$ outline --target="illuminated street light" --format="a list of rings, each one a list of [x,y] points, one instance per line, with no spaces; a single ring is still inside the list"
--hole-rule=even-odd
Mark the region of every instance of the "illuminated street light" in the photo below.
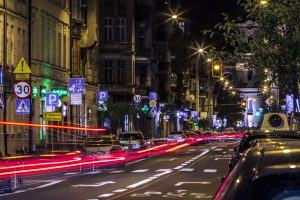
[[[261,0],[260,3],[262,6],[266,6],[268,2],[267,0]]]
[[[203,48],[199,48],[198,51],[199,53],[203,53],[204,51],[204,49]]]
[[[172,19],[174,19],[174,20],[178,18],[178,15],[174,14],[172,15]]]
[[[209,58],[208,57],[207,62],[212,62],[212,60],[213,59]]]

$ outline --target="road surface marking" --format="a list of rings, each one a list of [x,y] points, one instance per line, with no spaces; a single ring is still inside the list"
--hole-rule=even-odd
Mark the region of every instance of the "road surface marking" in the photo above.
[[[22,193],[28,191],[30,191],[43,188],[59,183],[64,181],[66,180],[48,180],[52,182],[43,185],[32,188],[29,188],[25,190],[19,190],[13,193],[1,194],[0,197],[2,196],[6,196],[15,194],[16,193]]]
[[[114,184],[116,182],[111,181],[107,181],[105,182],[101,182],[93,184],[84,184],[72,185],[72,187],[99,187],[110,184]]]
[[[155,170],[158,172],[171,171],[173,169],[157,169],[159,170]]]
[[[153,179],[148,178],[148,179],[143,180],[134,184],[128,186],[125,188],[135,188],[141,185],[149,182],[153,180]]]
[[[141,173],[149,171],[149,169],[139,169],[141,170],[135,170],[131,172],[133,173]]]
[[[181,169],[178,171],[183,171],[190,172],[195,170],[192,168],[185,168]]]
[[[102,172],[100,171],[94,171],[90,172],[85,173],[87,174],[98,174]]]
[[[212,150],[218,147],[219,146],[214,146],[210,148]]]
[[[174,185],[175,186],[180,186],[184,184],[204,184],[202,185],[207,184],[211,184],[211,182],[204,181],[202,182],[179,182]]]
[[[222,158],[215,158],[214,160],[226,159],[229,160],[232,158],[228,157],[222,157],[224,158],[220,157]]]
[[[183,168],[185,166],[178,166],[174,168],[172,168],[176,170],[179,169]]]
[[[196,149],[190,149],[187,151],[191,152],[196,151]]]
[[[130,185],[125,188],[135,188],[139,186],[149,182],[153,180],[157,177],[159,177],[172,172],[173,171],[166,171],[155,175],[151,177],[138,182]]]
[[[109,197],[115,194],[113,193],[108,193],[100,195],[97,197],[102,198]]]
[[[127,163],[126,162],[126,166],[128,166],[142,161],[146,159],[144,158],[142,159],[141,159]]]
[[[223,151],[223,149],[214,149],[214,151]]]
[[[64,175],[75,175],[80,173],[78,172],[67,172],[69,173],[64,173]]]
[[[121,173],[125,171],[123,170],[118,170],[109,172],[110,173]]]
[[[169,161],[173,161],[179,159],[177,158],[171,158],[169,159],[159,159],[156,161],[164,161],[162,162]]]
[[[118,193],[123,192],[129,190],[127,189],[119,189],[112,192]]]
[[[205,169],[203,172],[213,173],[217,172],[217,169]]]

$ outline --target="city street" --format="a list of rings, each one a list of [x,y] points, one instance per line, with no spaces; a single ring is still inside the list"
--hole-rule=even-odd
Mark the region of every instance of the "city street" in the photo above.
[[[151,199],[155,198],[162,199],[172,199],[176,198],[191,199],[203,198],[207,199],[211,199],[221,183],[221,178],[226,172],[227,164],[232,152],[232,149],[236,142],[212,142],[214,143],[201,144],[194,146],[190,146],[168,154],[157,155],[127,163],[126,167],[110,169],[112,168],[90,170],[82,172],[75,171],[40,176],[32,176],[24,179],[24,186],[13,193],[0,195],[0,199],[10,199],[19,200],[28,199],[33,200],[41,199],[45,200],[62,199],[85,200],[100,199]]]

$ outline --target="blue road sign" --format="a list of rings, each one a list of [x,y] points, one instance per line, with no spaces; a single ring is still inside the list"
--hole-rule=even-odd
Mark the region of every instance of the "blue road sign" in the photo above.
[[[16,114],[30,114],[30,99],[16,99]]]
[[[98,101],[108,101],[108,91],[98,91]]]
[[[149,97],[149,101],[153,101],[151,100],[157,101],[157,93],[155,92],[150,92]]]
[[[47,93],[46,96],[46,105],[49,106],[58,106],[59,104],[59,98],[58,94],[54,93]]]
[[[69,78],[68,83],[68,89],[69,93],[79,93],[83,94],[84,92],[85,87],[85,83],[84,78]]]

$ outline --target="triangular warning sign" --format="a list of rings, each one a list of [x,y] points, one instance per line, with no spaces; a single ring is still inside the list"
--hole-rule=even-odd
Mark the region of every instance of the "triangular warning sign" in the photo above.
[[[28,112],[29,110],[29,109],[23,100],[22,99],[16,111],[17,112]]]
[[[22,57],[16,67],[14,71],[12,72],[15,74],[30,74],[32,73],[30,68],[26,61],[25,61],[24,57]]]

